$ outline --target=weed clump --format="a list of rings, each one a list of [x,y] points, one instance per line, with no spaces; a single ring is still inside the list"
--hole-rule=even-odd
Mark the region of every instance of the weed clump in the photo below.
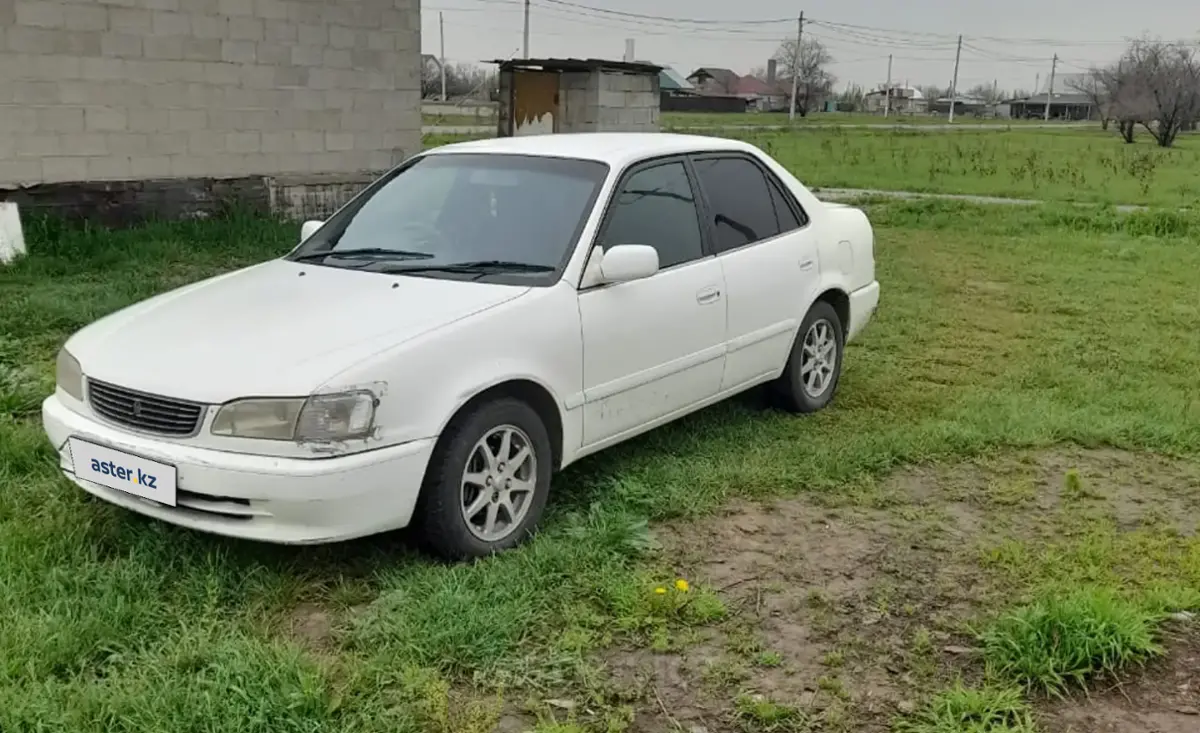
[[[1104,590],[1084,589],[1060,597],[1050,596],[1020,608],[1000,618],[980,635],[988,674],[994,679],[1007,680],[1031,690],[1059,696],[1072,686],[1081,686],[1094,677],[1113,674],[1132,664],[1140,664],[1164,651],[1154,638],[1159,615]]]

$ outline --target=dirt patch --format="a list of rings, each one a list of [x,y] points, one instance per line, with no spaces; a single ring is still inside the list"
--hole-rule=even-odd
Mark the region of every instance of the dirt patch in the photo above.
[[[315,604],[305,603],[298,606],[289,614],[287,622],[290,636],[298,641],[306,647],[313,650],[324,650],[329,648],[333,643],[335,629],[334,616],[330,611]]]
[[[1176,634],[1170,644],[1171,651],[1167,658],[1126,679],[1109,689],[1086,698],[1045,705],[1040,727],[1047,733],[1195,733],[1200,730],[1200,634],[1193,631],[1189,634]]]
[[[804,496],[762,504],[738,503],[712,519],[658,529],[677,574],[717,590],[731,611],[730,621],[704,632],[681,652],[659,655],[643,649],[615,650],[604,660],[620,695],[641,700],[632,730],[754,730],[736,711],[738,699],[756,695],[801,710],[824,730],[887,731],[895,714],[906,712],[956,672],[978,673],[965,623],[1006,600],[978,565],[980,546],[1001,538],[1027,539],[1052,530],[1041,520],[1064,506],[1073,511],[1084,502],[1125,528],[1166,517],[1184,532],[1194,532],[1200,515],[1200,470],[1190,463],[1120,451],[1073,448],[903,469],[879,484],[873,497],[844,505]],[[1191,717],[1190,733],[1200,732],[1200,718]],[[1065,708],[1054,713],[1064,722],[1074,713]],[[1181,717],[1167,706],[1161,715]]]

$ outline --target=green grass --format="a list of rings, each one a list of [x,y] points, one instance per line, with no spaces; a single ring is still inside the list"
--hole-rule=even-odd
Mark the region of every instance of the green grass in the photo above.
[[[569,690],[597,711],[615,710],[626,703],[606,693],[594,653],[616,643],[670,647],[686,630],[721,619],[726,611],[710,589],[691,585],[686,605],[653,590],[676,579],[652,542],[655,521],[698,517],[731,499],[816,491],[836,498],[903,464],[1074,441],[1194,456],[1200,448],[1199,333],[1200,250],[1191,238],[1200,228],[1191,214],[1120,216],[1107,211],[1017,210],[919,202],[875,205],[882,309],[861,342],[850,347],[840,394],[832,409],[801,420],[736,399],[583,462],[557,478],[544,532],[526,548],[482,562],[449,567],[418,557],[395,535],[325,548],[272,548],[186,532],[89,499],[61,477],[37,421],[36,398],[49,389],[55,351],[71,331],[121,306],[160,291],[285,251],[295,242],[296,228],[247,218],[149,226],[125,232],[78,231],[47,221],[29,225],[31,257],[0,271],[0,616],[0,731],[163,730],[260,731],[484,729],[494,708],[467,705],[502,695],[509,705]],[[1027,589],[1066,572],[1042,556],[1048,546],[1016,545],[985,556],[985,567]],[[1088,571],[1117,579],[1151,560],[1085,555],[1065,543],[1055,551],[1078,559],[1067,578],[1080,584]],[[301,605],[326,608],[336,620],[331,634],[318,640],[299,639],[286,632]],[[1192,563],[1187,549],[1148,537],[1133,546]],[[1200,582],[1187,574],[1169,592]]]
[[[1146,135],[1136,144],[1124,145],[1116,135],[1095,130],[1057,130],[963,131],[950,134],[931,134],[918,131],[817,129],[793,132],[725,131],[724,135],[752,142],[774,156],[809,186],[983,195],[1087,203],[1118,203],[1176,207],[1195,206],[1200,197],[1200,182],[1194,173],[1200,165],[1200,136],[1183,136],[1172,150],[1159,149]]]
[[[987,671],[993,678],[1009,680],[1035,691],[1057,695],[1083,687],[1094,677],[1110,676],[1162,654],[1163,650],[1155,638],[1158,615],[1104,590],[1082,589],[1063,595],[1051,595],[1032,604],[1020,607],[1002,616],[981,634]]]
[[[702,133],[747,140],[774,156],[808,186],[815,188],[847,188],[975,195],[1092,204],[1125,204],[1175,208],[1196,206],[1200,198],[1200,135],[1183,135],[1172,149],[1160,149],[1145,135],[1132,145],[1126,145],[1113,133],[1091,128],[1023,129],[1017,126],[1008,131],[963,129],[952,133],[934,133],[912,130],[807,129],[791,131],[727,129]],[[426,148],[490,135],[426,135]]]
[[[894,733],[1035,733],[1036,729],[1032,713],[1020,690],[1016,688],[991,686],[975,689],[957,683],[934,697],[920,713],[897,722]]]
[[[789,123],[788,112],[707,113],[675,112],[663,112],[661,118],[663,127],[717,127],[794,125],[798,126],[851,125],[948,125],[947,114],[937,114],[892,115],[885,119],[882,115],[863,113],[833,113],[815,112],[803,117],[798,116]],[[953,124],[967,128],[980,125],[1003,125],[1015,127],[1044,124],[1043,120],[1023,120],[992,119],[970,116],[957,116]]]

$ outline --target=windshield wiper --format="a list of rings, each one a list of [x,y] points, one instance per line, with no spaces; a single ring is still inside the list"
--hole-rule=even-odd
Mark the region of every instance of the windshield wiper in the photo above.
[[[350,259],[393,259],[397,260],[420,259],[428,259],[434,257],[432,253],[382,248],[352,248],[354,249],[336,250],[308,253],[294,257],[294,261],[303,261],[316,260],[330,257]]]
[[[390,274],[424,272],[448,272],[484,275],[494,273],[512,272],[517,273],[539,273],[555,271],[555,267],[540,264],[500,260],[482,260],[440,264],[386,267],[379,271]]]

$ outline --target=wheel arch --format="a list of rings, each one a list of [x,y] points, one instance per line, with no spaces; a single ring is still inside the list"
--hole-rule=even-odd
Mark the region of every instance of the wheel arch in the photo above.
[[[511,378],[480,389],[458,406],[439,431],[439,436],[445,432],[446,427],[481,404],[504,398],[518,399],[531,407],[543,422],[549,435],[552,449],[552,468],[557,471],[561,466],[563,455],[564,425],[562,412],[559,402],[548,388],[539,382],[528,378]]]
[[[814,305],[819,302],[826,302],[833,308],[839,319],[843,340],[849,331],[850,323],[850,303],[849,294],[839,287],[831,287],[824,290],[814,301]]]

